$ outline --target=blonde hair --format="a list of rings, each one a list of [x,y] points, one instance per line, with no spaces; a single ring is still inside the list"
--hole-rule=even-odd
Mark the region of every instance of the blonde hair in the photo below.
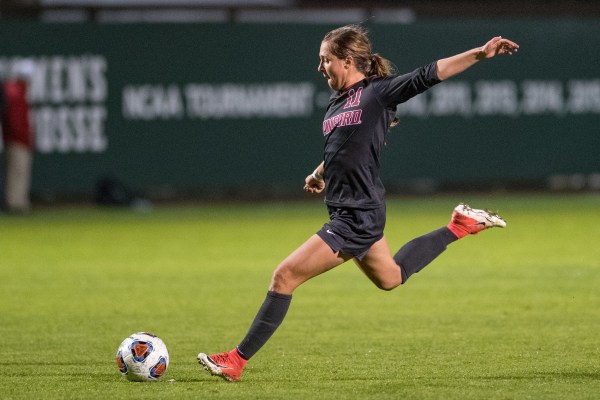
[[[368,76],[374,75],[385,76],[395,73],[392,63],[377,53],[372,53],[372,45],[368,35],[367,29],[359,25],[353,24],[335,29],[329,32],[324,36],[323,41],[327,43],[331,53],[338,58],[343,59],[350,56],[354,61],[357,70]]]

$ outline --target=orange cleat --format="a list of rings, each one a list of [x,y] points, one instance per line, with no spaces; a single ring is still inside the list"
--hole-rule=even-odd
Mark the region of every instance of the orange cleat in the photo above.
[[[228,381],[235,381],[239,380],[241,376],[247,361],[240,356],[236,348],[232,350],[233,351],[211,355],[209,356],[203,353],[198,354],[197,358],[198,358],[200,364],[213,375],[219,376]]]
[[[447,226],[449,230],[456,235],[459,239],[469,234],[476,234],[483,230],[493,227],[499,227],[504,228],[507,224],[498,214],[485,210],[474,209],[464,203],[460,203],[454,210],[450,222]]]

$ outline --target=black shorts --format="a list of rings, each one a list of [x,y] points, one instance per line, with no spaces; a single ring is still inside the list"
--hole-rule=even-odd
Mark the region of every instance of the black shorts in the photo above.
[[[324,224],[321,230],[316,234],[323,239],[334,252],[339,252],[356,258],[360,260],[364,257],[371,246],[383,237],[386,220],[386,211],[384,204],[380,208],[370,209],[341,208],[328,206],[330,221]]]

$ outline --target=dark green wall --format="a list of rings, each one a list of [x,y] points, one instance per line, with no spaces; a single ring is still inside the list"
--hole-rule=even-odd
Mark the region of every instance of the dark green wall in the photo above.
[[[305,176],[320,162],[323,140],[321,129],[324,99],[328,94],[327,84],[316,70],[321,37],[333,26],[313,25],[243,25],[239,24],[173,25],[52,25],[4,23],[0,24],[0,74],[19,56],[33,57],[39,67],[32,94],[38,134],[38,151],[35,158],[33,186],[37,193],[92,193],[98,177],[110,174],[139,189],[169,192],[218,193],[265,190],[286,195],[300,189]],[[370,26],[375,49],[394,62],[400,72],[407,72],[423,64],[484,44],[491,36],[502,35],[518,42],[522,49],[514,56],[486,61],[400,108],[401,124],[391,132],[383,160],[384,180],[391,189],[422,178],[445,186],[494,182],[537,181],[556,174],[600,173],[600,21],[554,20],[483,21],[479,20]],[[229,107],[221,114],[223,103]]]

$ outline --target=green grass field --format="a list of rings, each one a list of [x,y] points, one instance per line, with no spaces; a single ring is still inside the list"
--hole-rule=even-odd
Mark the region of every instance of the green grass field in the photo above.
[[[196,362],[196,353],[227,351],[240,341],[263,300],[272,271],[277,263],[321,226],[327,215],[320,200],[303,203],[221,204],[157,206],[151,213],[136,213],[126,209],[60,208],[42,209],[25,218],[0,215],[0,399],[102,398],[115,399],[483,399],[599,399],[600,392],[600,196],[447,196],[430,199],[389,199],[387,237],[395,248],[412,238],[446,224],[453,206],[462,199],[474,206],[498,209],[508,222],[507,230],[495,229],[455,243],[442,256],[400,288],[390,292],[379,291],[350,262],[301,286],[296,292],[286,320],[267,345],[251,360],[241,382],[227,383],[206,373]],[[150,331],[162,337],[170,349],[171,364],[164,379],[156,383],[129,383],[118,374],[114,357],[119,343],[135,331]]]

